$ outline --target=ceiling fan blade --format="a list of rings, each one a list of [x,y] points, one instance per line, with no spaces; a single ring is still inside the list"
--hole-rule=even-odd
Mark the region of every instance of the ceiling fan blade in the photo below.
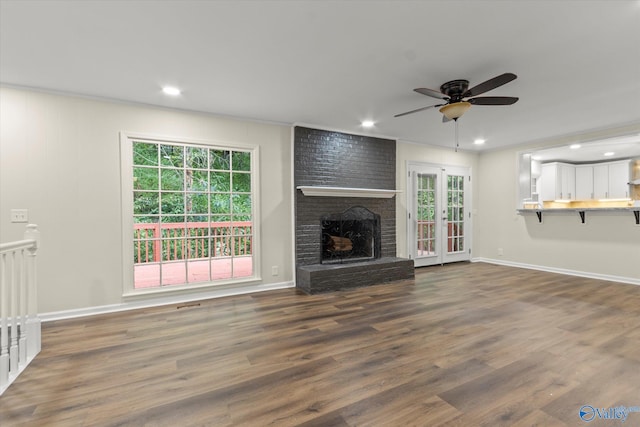
[[[432,108],[439,107],[445,104],[438,104],[440,105],[436,105],[424,107],[406,112],[399,114],[393,116],[395,117],[399,117],[414,113]]]
[[[415,88],[414,91],[421,94],[440,99],[443,99],[448,100],[449,98],[450,97],[436,90],[425,88]]]
[[[469,89],[462,94],[462,98],[479,95],[503,85],[517,78],[516,74],[510,73],[505,73],[495,77],[477,85]]]
[[[496,96],[492,97],[478,97],[469,99],[466,101],[474,105],[509,105],[513,104],[520,99],[517,97],[511,97]]]

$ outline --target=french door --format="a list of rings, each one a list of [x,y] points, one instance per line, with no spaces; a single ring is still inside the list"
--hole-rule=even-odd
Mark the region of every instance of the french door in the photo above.
[[[470,202],[471,198],[469,168],[409,163],[408,168],[408,245],[408,254],[413,260],[416,267],[470,260]]]

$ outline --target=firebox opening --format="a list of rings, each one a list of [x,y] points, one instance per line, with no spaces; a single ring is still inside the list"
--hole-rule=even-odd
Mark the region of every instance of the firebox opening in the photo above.
[[[329,214],[321,218],[322,236],[321,263],[338,263],[364,261],[379,258],[381,250],[380,234],[380,216],[363,207],[357,206],[351,208],[340,214]]]

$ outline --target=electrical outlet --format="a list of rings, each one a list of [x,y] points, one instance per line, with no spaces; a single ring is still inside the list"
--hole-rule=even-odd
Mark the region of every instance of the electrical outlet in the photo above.
[[[503,256],[504,254],[503,248],[498,248],[498,256]]]
[[[28,210],[26,209],[12,209],[11,212],[11,222],[14,223],[27,223],[28,221]]]
[[[272,276],[277,276],[279,274],[278,267],[279,266],[272,266]]]

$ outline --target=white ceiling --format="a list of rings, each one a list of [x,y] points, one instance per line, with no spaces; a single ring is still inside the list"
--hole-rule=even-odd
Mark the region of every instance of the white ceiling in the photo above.
[[[454,122],[443,124],[436,108],[395,119],[393,115],[440,102],[412,91],[417,87],[437,88],[448,80],[465,78],[475,85],[507,71],[518,75],[517,79],[484,95],[521,97],[513,106],[474,106],[459,120],[460,148],[474,150],[489,149],[640,122],[640,1],[555,0],[343,1],[33,1],[0,0],[0,83],[10,84],[286,124],[294,123],[401,139],[405,141],[453,147]],[[173,99],[160,93],[163,85],[177,85],[184,93]],[[376,122],[374,129],[365,131],[359,123],[367,118]],[[473,146],[474,138],[486,138],[484,147]]]

